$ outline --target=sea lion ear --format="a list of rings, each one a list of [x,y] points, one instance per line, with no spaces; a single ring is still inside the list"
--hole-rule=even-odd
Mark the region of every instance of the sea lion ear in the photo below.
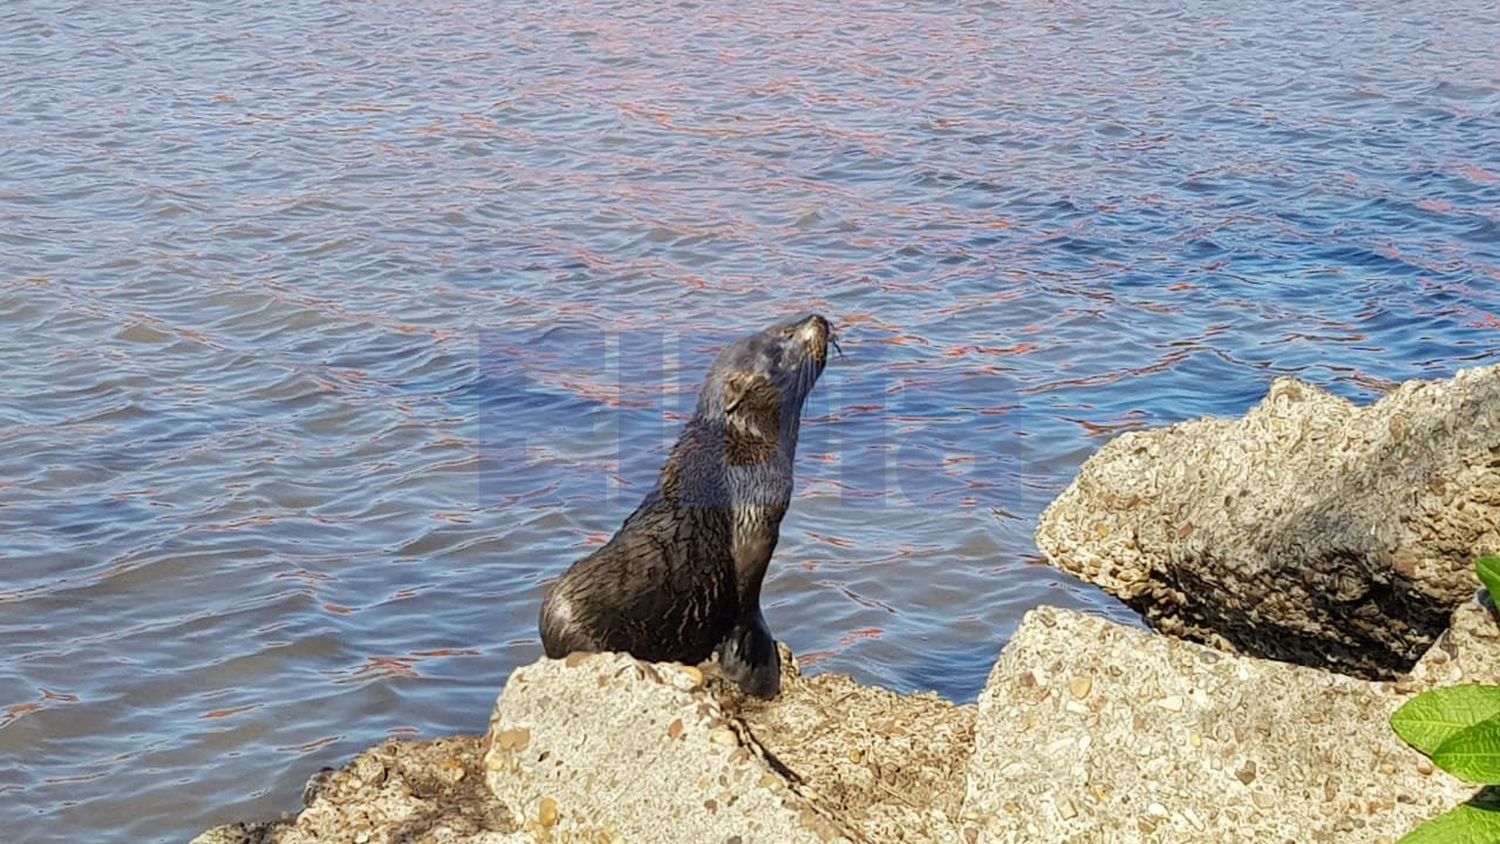
[[[749,388],[748,380],[740,378],[737,374],[731,374],[725,378],[723,389],[724,411],[726,416],[734,412],[746,396]]]

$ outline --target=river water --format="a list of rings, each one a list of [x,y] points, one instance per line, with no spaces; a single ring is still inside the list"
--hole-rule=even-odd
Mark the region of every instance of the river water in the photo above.
[[[714,349],[728,337],[812,309],[838,323],[842,346],[808,408],[795,498],[766,588],[771,627],[816,669],[970,701],[1024,611],[1045,602],[1131,620],[1111,599],[1040,564],[1030,537],[1038,514],[1089,454],[1118,432],[1247,409],[1276,375],[1293,374],[1364,402],[1400,381],[1500,360],[1500,11],[1483,2],[761,2],[619,0],[107,3],[8,0],[0,10],[0,824],[6,841],[182,841],[209,824],[294,809],[305,777],[384,737],[478,732],[510,668],[539,656],[534,617],[543,582],[607,537],[649,486]]]

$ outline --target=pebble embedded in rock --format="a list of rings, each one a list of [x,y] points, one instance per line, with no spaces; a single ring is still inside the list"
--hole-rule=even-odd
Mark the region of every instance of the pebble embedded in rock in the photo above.
[[[1247,760],[1235,773],[1236,778],[1243,784],[1247,786],[1251,784],[1256,778],[1256,763],[1252,760]]]
[[[437,767],[438,778],[451,785],[460,781],[466,776],[466,768],[460,760],[454,759],[447,759]]]
[[[370,784],[378,784],[384,781],[387,772],[384,764],[372,755],[363,755],[354,762],[354,774],[357,779]]]
[[[548,797],[542,799],[539,806],[537,819],[541,826],[548,829],[557,823],[559,815],[557,803],[554,799]]]
[[[508,751],[523,750],[527,747],[530,741],[530,732],[527,728],[504,729],[496,735],[494,743],[499,749]]]

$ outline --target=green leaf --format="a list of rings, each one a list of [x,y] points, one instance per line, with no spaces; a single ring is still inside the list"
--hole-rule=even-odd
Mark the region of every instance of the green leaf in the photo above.
[[[1465,684],[1426,691],[1406,703],[1391,716],[1391,726],[1400,737],[1414,748],[1430,757],[1446,741],[1461,731],[1500,714],[1500,686],[1473,684]]]
[[[1500,556],[1491,555],[1480,557],[1476,564],[1476,571],[1481,581],[1490,595],[1492,601],[1500,601]]]
[[[1479,722],[1452,735],[1430,754],[1433,762],[1446,771],[1470,782],[1490,784],[1500,784],[1500,716]]]
[[[1465,803],[1423,824],[1400,840],[1397,844],[1492,844],[1500,839],[1500,810],[1476,802]]]

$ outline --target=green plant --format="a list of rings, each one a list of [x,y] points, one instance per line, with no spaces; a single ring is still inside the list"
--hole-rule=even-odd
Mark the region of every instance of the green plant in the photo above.
[[[1404,704],[1391,716],[1391,726],[1401,738],[1446,771],[1466,781],[1489,786],[1500,786],[1500,685],[1467,684],[1426,691]],[[1500,797],[1494,789],[1485,789],[1471,800],[1427,822],[1403,838],[1399,844],[1491,844],[1500,840]],[[1480,557],[1475,570],[1492,598],[1500,595],[1500,555]]]

